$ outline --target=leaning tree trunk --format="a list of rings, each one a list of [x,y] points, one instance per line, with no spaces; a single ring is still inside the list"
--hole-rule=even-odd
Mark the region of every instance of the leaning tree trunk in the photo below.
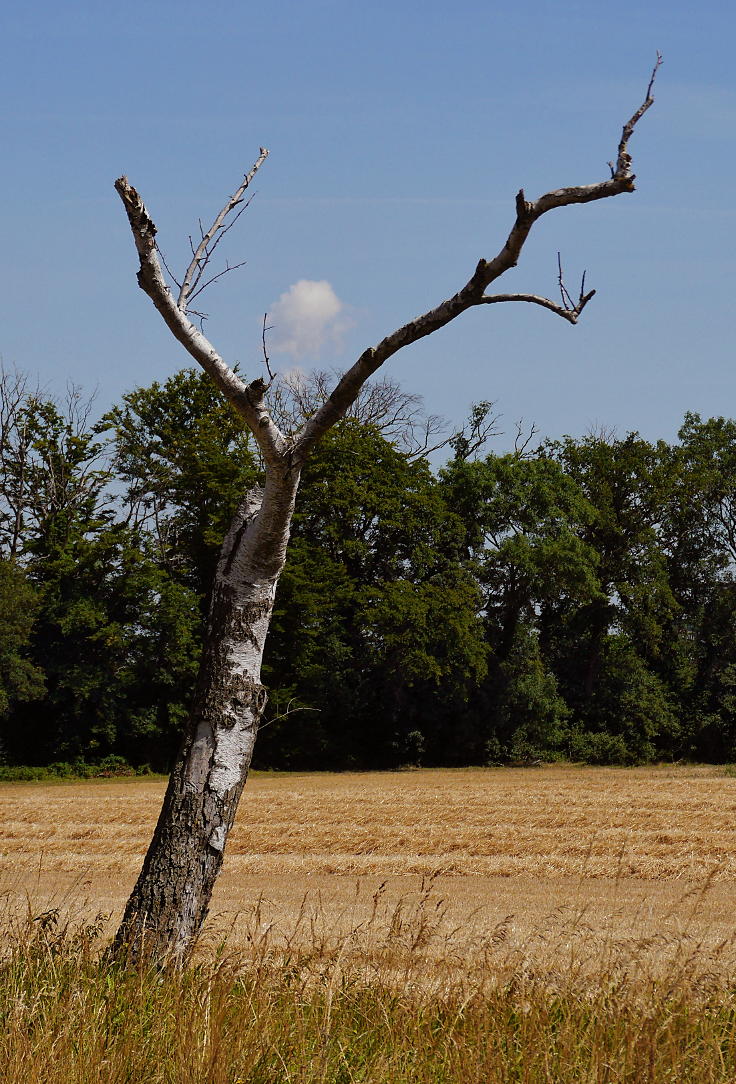
[[[558,259],[561,304],[535,294],[486,294],[487,287],[516,265],[534,222],[555,208],[586,203],[635,190],[628,144],[637,123],[653,103],[652,90],[661,59],[658,53],[643,103],[624,125],[610,177],[601,182],[557,189],[528,202],[522,188],[516,196],[516,218],[503,246],[493,259],[480,258],[470,279],[455,294],[366,349],[340,379],[326,400],[290,438],[285,436],[271,418],[264,402],[268,385],[261,377],[247,384],[227,365],[188,314],[189,305],[219,274],[202,281],[217,245],[248,204],[243,196],[269,152],[261,147],[259,159],[201,237],[175,296],[159,261],[155,226],[139,194],[123,176],[114,183],[126,209],[140,263],[137,278],[173,334],[202,367],[250,428],[268,467],[265,492],[249,494],[234,521],[224,545],[213,590],[203,659],[189,728],[139,880],[128,904],[112,951],[184,961],[204,919],[250,762],[266,692],[260,683],[260,666],[278,578],[282,569],[301,464],[319,440],[350,408],[368,379],[395,353],[442,328],[473,307],[510,302],[530,303],[547,309],[575,325],[596,291],[585,292],[585,275],[576,301],[566,289]],[[266,349],[264,316],[263,341],[264,359],[269,378],[273,380]]]
[[[189,725],[169,784],[157,827],[113,945],[113,953],[133,962],[141,959],[179,963],[186,961],[207,914],[212,890],[222,864],[225,845],[247,777],[267,692],[259,680],[264,644],[271,617],[277,580],[283,567],[299,472],[271,472],[264,489],[251,490],[236,514],[224,542],[211,595],[205,643]]]

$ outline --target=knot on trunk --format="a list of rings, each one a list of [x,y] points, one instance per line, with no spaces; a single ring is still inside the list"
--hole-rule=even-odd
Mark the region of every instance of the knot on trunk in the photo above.
[[[268,697],[266,686],[253,684],[254,708],[260,718],[266,706]]]
[[[216,725],[227,729],[231,729],[249,715],[251,724],[257,728],[259,720],[267,703],[268,696],[266,687],[244,676],[240,676],[237,682],[231,681],[231,687],[229,691],[229,703],[225,702],[222,706],[227,706],[230,710],[224,710],[216,721]]]

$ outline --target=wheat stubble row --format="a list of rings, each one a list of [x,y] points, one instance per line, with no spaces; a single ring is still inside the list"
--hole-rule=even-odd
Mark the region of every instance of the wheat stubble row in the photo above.
[[[715,939],[731,935],[736,877],[736,780],[716,768],[679,766],[628,770],[555,767],[528,769],[427,770],[395,773],[255,774],[249,781],[227,850],[224,870],[213,901],[213,913],[248,912],[259,895],[271,921],[288,925],[305,893],[319,898],[325,922],[357,922],[384,881],[387,901],[417,892],[422,875],[437,875],[436,889],[447,900],[447,922],[496,924],[509,915],[519,934],[537,927],[554,911],[574,907],[590,926],[623,934],[685,923]],[[118,912],[131,888],[160,808],[164,785],[159,779],[65,784],[0,785],[0,886],[17,898],[29,893],[39,903],[69,895],[84,896],[88,907]],[[690,902],[707,881],[708,890]]]

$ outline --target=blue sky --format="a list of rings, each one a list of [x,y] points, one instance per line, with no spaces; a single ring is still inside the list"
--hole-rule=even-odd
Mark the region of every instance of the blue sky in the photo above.
[[[207,333],[222,354],[254,376],[260,367],[260,322],[265,309],[277,312],[272,358],[280,368],[348,365],[363,348],[457,290],[480,258],[496,254],[512,222],[514,193],[522,184],[530,198],[560,186],[604,179],[623,123],[642,99],[657,48],[664,54],[654,103],[631,143],[639,186],[636,194],[559,212],[537,224],[519,265],[497,288],[555,295],[558,248],[572,284],[584,268],[598,293],[575,329],[547,312],[520,305],[480,309],[391,360],[389,373],[457,424],[473,400],[494,399],[510,434],[521,416],[546,435],[581,434],[594,425],[673,439],[685,411],[736,415],[736,372],[733,362],[733,278],[736,103],[733,50],[736,11],[730,3],[579,3],[374,2],[168,3],[9,3],[0,17],[3,170],[0,355],[60,394],[69,379],[97,392],[101,408],[138,384],[161,380],[188,361],[135,283],[135,254],[113,181],[123,171],[142,193],[159,228],[159,239],[171,265],[182,268],[197,218],[210,219],[266,144],[272,155],[257,177],[255,200],[231,235],[227,256],[248,263],[206,294]]]

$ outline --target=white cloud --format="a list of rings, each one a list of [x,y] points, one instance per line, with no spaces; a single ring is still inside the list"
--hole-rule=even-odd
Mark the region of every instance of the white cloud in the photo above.
[[[270,344],[274,351],[288,354],[295,358],[309,357],[315,359],[326,350],[333,351],[341,345],[342,339],[352,322],[344,304],[336,295],[330,283],[325,280],[315,281],[302,279],[295,283],[269,309],[269,323],[273,330]]]

